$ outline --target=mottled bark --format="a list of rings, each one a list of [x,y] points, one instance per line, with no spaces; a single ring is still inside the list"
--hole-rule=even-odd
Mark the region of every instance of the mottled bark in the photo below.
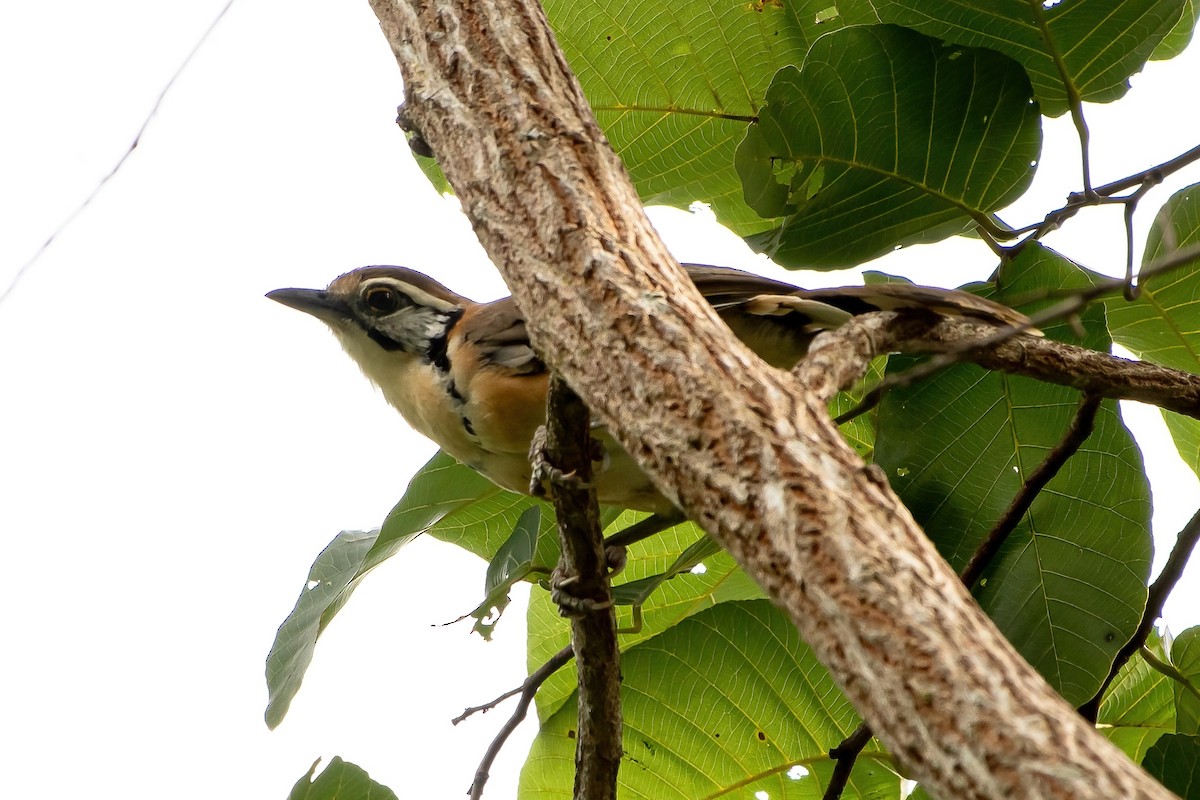
[[[620,697],[620,656],[605,547],[594,488],[589,488],[595,441],[591,437],[589,409],[560,377],[551,378],[547,402],[546,453],[552,467],[572,476],[552,483],[551,490],[558,526],[561,559],[552,581],[563,614],[571,619],[571,639],[576,658],[579,715],[576,743],[574,798],[590,800],[615,800],[619,765],[623,754]]]
[[[695,290],[654,232],[619,161],[608,147],[534,0],[412,2],[375,0],[373,4],[404,73],[409,118],[437,155],[481,241],[509,283],[539,349],[671,498],[725,546],[787,614],[885,744],[929,791],[943,798],[1163,798],[1171,796],[1079,718],[1007,643],[959,583],[883,480],[845,445],[820,402],[795,377],[769,368],[737,342]]]
[[[852,319],[835,331],[827,332],[815,341],[808,358],[796,369],[797,377],[828,400],[840,389],[848,388],[864,375],[872,357],[890,352],[942,354],[981,366],[1070,387],[1101,397],[1140,401],[1200,419],[1200,376],[1141,361],[1131,360],[1023,333],[991,342],[998,334],[995,327],[963,318],[911,316],[895,312],[877,312]]]

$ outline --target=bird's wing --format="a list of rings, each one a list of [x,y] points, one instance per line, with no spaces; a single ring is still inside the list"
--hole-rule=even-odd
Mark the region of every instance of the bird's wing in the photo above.
[[[530,346],[525,321],[511,297],[480,306],[477,311],[460,321],[464,328],[464,339],[476,346],[481,365],[496,365],[516,375],[538,374],[545,371],[545,365]]]
[[[1028,318],[1013,309],[966,292],[899,283],[806,290],[775,280],[727,268],[688,264],[686,268],[696,285],[738,337],[766,361],[776,366],[790,368],[803,356],[813,337],[821,331],[838,327],[855,315],[878,311],[910,309],[981,320],[999,326],[1020,326],[1029,324]]]

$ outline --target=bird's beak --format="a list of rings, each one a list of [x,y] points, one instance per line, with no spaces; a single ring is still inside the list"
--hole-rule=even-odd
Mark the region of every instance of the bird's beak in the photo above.
[[[291,288],[272,290],[265,296],[287,306],[312,315],[331,324],[350,318],[350,311],[345,301],[324,290]]]

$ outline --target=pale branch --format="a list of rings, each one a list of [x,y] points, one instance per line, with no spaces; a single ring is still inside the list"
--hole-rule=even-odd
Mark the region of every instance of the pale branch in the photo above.
[[[519,688],[503,695],[489,705],[467,710],[452,722],[457,724],[476,710],[486,710],[519,692],[520,698],[515,709],[487,749],[476,771],[469,793],[470,800],[479,800],[490,775],[491,767],[507,740],[524,719],[537,692],[548,678],[571,660],[574,654],[573,648],[569,644],[554,655],[535,671],[529,675]]]
[[[1160,573],[1149,587],[1147,604],[1137,630],[1129,642],[1124,645],[1118,653],[1103,684],[1093,697],[1080,708],[1080,713],[1092,722],[1096,721],[1103,698],[1112,682],[1129,659],[1143,647],[1156,621],[1161,617],[1163,608],[1167,599],[1182,575],[1200,538],[1200,511],[1198,511],[1177,535],[1177,540]]]
[[[587,407],[561,377],[552,374],[547,395],[545,455],[555,470],[573,477],[553,481],[551,492],[557,520],[561,557],[552,580],[552,594],[562,613],[571,619],[571,639],[576,658],[578,686],[578,729],[574,797],[578,800],[616,800],[618,770],[623,753],[620,696],[620,656],[606,552],[595,491],[590,484],[596,444],[591,435],[590,414]]]
[[[1124,369],[1129,365],[1134,374],[1126,375],[1128,382],[1139,386],[1114,386],[1112,395],[1100,392],[1090,384],[1078,384],[1065,379],[1075,377],[1055,371],[1061,367],[1027,373],[1005,367],[1006,363],[1019,367],[1023,358],[990,360],[1006,342],[1011,342],[1028,329],[1075,317],[1097,298],[1119,292],[1129,293],[1129,284],[1124,280],[1110,279],[1099,281],[1085,289],[1072,290],[1059,302],[1032,316],[1026,325],[1015,327],[982,326],[976,335],[964,330],[961,342],[952,342],[956,337],[948,331],[942,335],[949,340],[936,345],[933,340],[922,343],[922,339],[934,336],[935,329],[925,325],[937,317],[909,314],[902,329],[874,334],[856,344],[857,352],[870,354],[867,359],[886,352],[937,353],[934,357],[907,371],[888,377],[870,390],[858,406],[839,416],[835,421],[840,425],[876,406],[886,392],[896,387],[910,385],[960,361],[972,361],[986,367],[1021,374],[1111,397],[1137,400],[1196,417],[1195,403],[1197,376],[1139,361],[1132,361],[1077,348],[1078,353],[1085,354],[1090,368],[1084,377],[1102,382],[1105,376],[1096,374],[1096,366]],[[1200,242],[1158,257],[1140,272],[1141,282],[1180,269],[1200,259]],[[1121,394],[1120,389],[1146,389],[1140,384],[1147,383],[1154,392],[1155,376],[1164,379],[1164,395],[1175,395],[1182,391],[1183,398],[1174,398],[1193,410],[1180,410],[1144,397]],[[848,371],[849,381],[834,389],[848,388],[865,373],[866,364],[845,363],[840,366]],[[856,336],[850,327],[866,319],[870,314],[855,319],[840,329],[847,337]],[[943,318],[947,328],[954,327],[952,318]],[[1042,349],[1035,343],[1030,343],[1030,349]],[[1018,353],[1009,348],[1008,354],[1015,357]],[[989,354],[982,361],[976,355]],[[1072,360],[1063,358],[1064,366]]]
[[[1170,794],[1088,726],[1018,654],[973,601],[885,482],[846,445],[824,408],[795,377],[766,366],[732,336],[668,252],[648,220],[626,172],[604,137],[535,0],[374,0],[373,5],[403,73],[410,117],[435,152],[481,242],[507,281],[537,349],[671,500],[727,549],[785,613],[891,753],[935,796],[962,798],[1167,798]]]
[[[856,317],[836,330],[821,334],[795,372],[808,377],[825,392],[848,388],[862,377],[874,356],[890,352],[936,354],[933,358],[897,376],[890,376],[872,389],[860,405],[838,418],[839,424],[871,407],[887,390],[912,383],[957,362],[969,361],[986,368],[1067,386],[1102,397],[1138,401],[1200,419],[1200,376],[1142,361],[1128,359],[1027,334],[1014,335],[1008,330],[959,318],[915,316],[901,312],[876,312]]]
[[[1098,395],[1084,394],[1075,415],[1062,438],[1026,479],[1015,497],[981,542],[960,574],[964,586],[971,589],[1032,505],[1037,496],[1060,471],[1093,432],[1096,416],[1100,407],[1101,399]]]

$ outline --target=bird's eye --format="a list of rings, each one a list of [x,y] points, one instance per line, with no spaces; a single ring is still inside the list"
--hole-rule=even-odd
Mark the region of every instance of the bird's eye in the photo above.
[[[377,286],[367,290],[363,295],[363,300],[368,309],[376,313],[385,314],[395,311],[400,305],[400,295],[392,288]]]

